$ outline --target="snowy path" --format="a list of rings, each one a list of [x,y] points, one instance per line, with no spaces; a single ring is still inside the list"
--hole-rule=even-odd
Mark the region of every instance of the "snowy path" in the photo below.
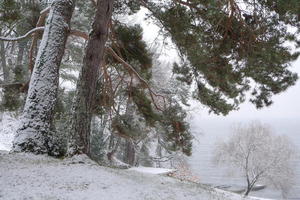
[[[169,177],[149,174],[144,174],[134,171],[113,169],[98,166],[86,157],[79,157],[67,160],[59,160],[43,156],[36,156],[29,154],[8,154],[0,150],[0,200],[85,200],[165,200],[211,200],[242,199],[240,196],[222,192],[207,188],[207,187],[190,183],[185,183]]]

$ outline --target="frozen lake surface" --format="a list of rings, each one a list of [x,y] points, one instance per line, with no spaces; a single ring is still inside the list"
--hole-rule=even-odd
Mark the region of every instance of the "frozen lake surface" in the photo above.
[[[196,141],[194,143],[193,154],[189,161],[189,162],[194,173],[198,175],[202,183],[206,183],[214,185],[245,185],[245,181],[244,179],[233,174],[229,174],[226,169],[214,165],[211,161],[213,148],[217,140],[226,139],[226,136],[230,134],[232,124],[240,121],[218,120],[206,120],[208,119],[201,120],[197,119],[193,120],[191,130],[202,133],[196,135]],[[297,147],[299,153],[300,147],[300,123],[296,120],[270,120],[261,122],[268,123],[277,134],[287,134]],[[298,156],[295,160],[295,186],[291,190],[287,199],[300,200],[300,157]],[[260,191],[251,192],[251,196],[263,197],[268,198],[281,199],[281,192],[267,185],[267,188]]]

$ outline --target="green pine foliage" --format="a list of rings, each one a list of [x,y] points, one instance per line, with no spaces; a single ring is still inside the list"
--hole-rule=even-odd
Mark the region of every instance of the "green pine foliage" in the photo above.
[[[192,141],[193,137],[189,129],[190,129],[189,124],[185,121],[186,115],[186,113],[179,104],[175,103],[177,104],[171,105],[162,113],[162,115],[160,123],[163,129],[164,133],[163,137],[165,141],[168,146],[169,150],[174,151],[180,151],[185,154],[185,155],[190,156],[192,152]]]
[[[116,43],[112,43],[112,47],[114,51],[118,53],[120,57],[124,59],[127,63],[131,64],[134,68],[144,79],[149,80],[151,77],[152,55],[149,51],[146,43],[142,39],[143,31],[140,25],[128,26],[119,22],[115,24],[113,31],[116,41]],[[115,59],[111,58],[113,62],[117,62]]]
[[[0,21],[4,23],[10,24],[21,19],[21,7],[19,3],[17,1],[13,0],[2,0],[0,6]]]
[[[132,99],[136,106],[139,112],[143,117],[146,121],[148,125],[153,126],[154,126],[156,121],[160,120],[160,115],[156,113],[153,109],[153,103],[147,96],[143,90],[135,88],[132,88],[131,91],[131,95]]]
[[[295,35],[288,32],[287,24],[299,25],[297,18],[299,4],[296,5],[296,1],[290,1],[297,9],[291,9],[284,1],[263,1],[254,3],[254,1],[244,1],[244,6],[248,6],[249,14],[242,10],[238,10],[237,5],[232,8],[228,1],[201,1],[193,0],[188,2],[189,6],[174,2],[162,4],[149,4],[154,17],[157,18],[178,48],[182,59],[182,63],[175,65],[174,72],[178,73],[180,79],[191,85],[191,79],[193,79],[197,86],[194,96],[203,104],[209,107],[212,112],[225,115],[232,110],[237,109],[240,103],[244,102],[246,92],[250,90],[254,92],[251,101],[258,108],[270,105],[272,96],[284,91],[290,86],[294,85],[297,79],[297,75],[289,70],[290,63],[299,57],[299,52],[294,52],[287,48],[284,42],[288,40],[290,41],[297,42]],[[277,12],[270,12],[270,8],[271,2],[277,5],[277,11],[274,5],[271,9]],[[256,87],[252,88],[251,81],[254,81]]]
[[[115,133],[117,133],[118,136],[129,139],[137,140],[143,138],[145,135],[146,134],[143,127],[141,126],[142,124],[134,119],[134,116],[131,114],[122,114],[124,115],[116,116],[112,121],[112,128]]]
[[[300,27],[300,5],[299,0],[267,0],[261,1],[243,0],[241,4],[232,5],[230,0],[218,1],[213,0],[165,1],[150,0],[144,1],[119,0],[114,3],[114,13],[108,45],[122,58],[128,63],[151,85],[154,57],[143,40],[143,30],[141,26],[122,23],[118,21],[119,17],[135,14],[144,6],[150,10],[152,17],[165,31],[166,35],[170,37],[178,50],[182,62],[173,64],[173,71],[176,75],[176,79],[195,89],[192,96],[208,107],[211,112],[225,115],[239,107],[245,100],[245,95],[250,92],[251,96],[250,100],[258,108],[271,105],[273,95],[283,92],[296,83],[298,76],[290,71],[290,63],[299,57],[299,53],[286,46],[286,40],[293,47],[300,47],[299,33]],[[167,149],[173,151],[180,151],[187,155],[191,155],[192,143],[192,138],[186,118],[186,113],[179,102],[178,97],[168,97],[169,104],[165,105],[162,112],[156,109],[145,84],[123,84],[115,91],[109,90],[102,75],[97,84],[96,105],[93,111],[96,116],[110,115],[112,130],[122,137],[129,139],[137,140],[145,138],[150,129],[154,129],[163,140]],[[0,31],[1,35],[9,33],[11,37],[20,36],[36,26],[40,11],[45,7],[48,1],[30,1],[2,0],[0,4]],[[60,78],[64,81],[75,83],[84,52],[85,40],[70,36],[61,67]],[[91,1],[76,1],[76,8],[72,20],[72,29],[89,32],[95,9]],[[56,114],[58,130],[63,132],[65,128],[64,123],[69,117],[74,91],[66,91],[61,88],[58,94],[58,100]],[[122,75],[124,79],[130,79],[131,72],[126,69],[113,57],[106,55],[106,67],[111,79],[110,87],[115,87],[119,80],[118,75]],[[2,104],[1,109],[18,109],[22,103],[18,95],[18,89],[3,88],[3,99],[11,105]],[[26,81],[25,73],[12,63],[9,70],[14,82]],[[17,57],[18,47],[9,43],[7,51],[12,54],[12,59]],[[93,144],[93,148],[102,144],[103,129],[101,135],[93,134],[94,141],[100,141]],[[27,49],[22,59],[22,64],[28,64],[27,58],[29,44],[27,39],[23,42]],[[133,113],[126,113],[127,106],[134,106]],[[289,31],[288,26],[298,28],[294,33]],[[187,96],[181,103],[187,105]],[[146,146],[142,150],[148,154]],[[243,6],[247,8],[239,10]]]

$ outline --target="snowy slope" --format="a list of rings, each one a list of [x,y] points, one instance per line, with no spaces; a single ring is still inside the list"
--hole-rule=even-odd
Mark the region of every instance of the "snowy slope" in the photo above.
[[[45,156],[37,156],[30,154],[10,154],[0,150],[0,199],[5,200],[65,200],[154,200],[234,200],[243,199],[237,195],[212,189],[202,185],[184,182],[165,176],[141,173],[135,171],[115,169],[102,167],[98,165],[84,156],[80,156],[70,159],[60,160]]]

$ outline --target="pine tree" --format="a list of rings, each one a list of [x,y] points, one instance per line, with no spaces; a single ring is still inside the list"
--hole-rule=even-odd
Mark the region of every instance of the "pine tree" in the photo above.
[[[103,62],[103,57],[105,50],[105,44],[107,40],[108,34],[108,28],[110,21],[112,13],[113,5],[114,0],[103,0],[97,3],[96,12],[94,21],[87,46],[85,55],[83,61],[83,65],[78,82],[75,100],[74,110],[72,118],[71,136],[70,140],[69,149],[69,154],[71,155],[79,153],[83,153],[90,154],[90,128],[96,92],[96,85],[99,74],[99,69]]]
[[[259,108],[272,104],[271,96],[286,90],[290,86],[294,84],[298,76],[288,70],[289,63],[298,57],[299,53],[293,53],[287,48],[283,46],[281,41],[290,40],[296,40],[293,35],[287,32],[287,27],[280,27],[278,21],[283,21],[278,14],[267,16],[263,14],[269,8],[261,3],[261,8],[254,2],[245,2],[246,6],[251,7],[252,13],[245,13],[240,9],[240,5],[232,1],[217,2],[209,1],[200,3],[196,1],[183,1],[177,0],[164,3],[159,3],[148,1],[138,1],[134,3],[125,2],[122,6],[116,4],[118,14],[122,13],[118,8],[128,7],[126,11],[135,12],[140,9],[141,5],[149,9],[154,19],[158,21],[176,45],[181,56],[182,62],[174,65],[174,72],[178,74],[178,78],[189,84],[193,83],[197,86],[193,96],[203,104],[209,107],[212,112],[225,115],[232,110],[237,109],[239,104],[245,101],[245,93],[251,89],[253,98],[250,100]],[[151,103],[139,88],[132,88],[132,98],[138,109],[148,123],[154,123],[161,118],[152,111]],[[168,138],[175,141],[174,148],[184,142],[176,140],[176,134],[184,133],[185,125],[176,121],[169,121],[163,125],[172,127],[174,131]],[[119,54],[125,61],[130,63],[130,58],[125,53],[132,51],[128,46],[120,50]],[[124,36],[122,45],[126,46],[126,39],[130,42],[132,33]],[[187,143],[183,151],[189,154],[191,144]],[[117,117],[118,126],[122,126],[124,119]],[[256,86],[252,88],[249,80],[254,80]],[[289,18],[285,16],[286,24],[291,24]],[[84,134],[80,133],[79,135],[88,135],[89,127]],[[191,140],[191,136],[187,135],[186,141]],[[126,32],[126,28],[119,32]],[[142,74],[143,70],[138,72]]]
[[[183,152],[189,155],[191,150],[191,137],[185,119],[185,113],[178,102],[178,98],[167,97],[163,104],[152,88],[151,79],[152,56],[147,50],[147,44],[140,41],[142,29],[138,26],[132,27],[117,20],[117,16],[126,16],[138,12],[141,7],[148,9],[150,18],[158,24],[164,31],[164,36],[171,38],[178,51],[181,62],[174,63],[173,72],[177,75],[177,79],[194,88],[193,97],[209,108],[211,112],[225,115],[234,110],[245,100],[245,94],[250,92],[251,97],[250,101],[259,108],[271,105],[273,95],[283,92],[297,81],[297,75],[289,70],[290,63],[299,56],[299,52],[294,52],[285,45],[285,41],[290,41],[295,47],[299,46],[299,5],[296,0],[283,1],[244,1],[240,3],[230,0],[221,1],[175,0],[166,1],[122,0],[114,1],[100,0],[95,3],[96,9],[96,15],[88,43],[75,97],[74,112],[72,118],[71,138],[69,151],[71,156],[75,153],[90,153],[90,127],[92,116],[96,114],[111,114],[110,110],[115,109],[111,121],[130,136],[131,129],[140,128],[131,122],[133,117],[125,114],[126,102],[130,97],[135,108],[134,114],[142,119],[139,125],[164,130],[161,139],[168,145],[164,145],[166,149]],[[54,27],[51,14],[48,19],[31,80],[28,96],[24,110],[23,128],[19,128],[14,150],[23,151],[31,151],[37,153],[50,153],[55,145],[51,143],[54,112],[54,108],[57,103],[58,77],[58,72],[70,27],[61,26],[61,31],[48,33],[49,29]],[[86,13],[80,21],[77,12],[73,21],[75,29],[88,32],[90,19],[94,15],[95,9],[78,0],[76,9]],[[75,42],[70,44],[72,52],[65,55],[70,56],[70,62],[63,62],[64,67],[80,63],[80,49],[83,45]],[[48,66],[44,56],[46,51],[53,51],[54,55],[58,55],[51,65],[52,75],[44,75],[43,66]],[[0,17],[9,21],[18,19],[20,13],[18,6],[13,5],[13,8]],[[71,17],[71,5],[57,12],[67,17],[65,25],[70,23]],[[52,36],[56,38],[61,34],[59,48],[52,50],[49,45],[53,45]],[[34,88],[41,82],[50,81],[45,90],[38,90]],[[52,14],[57,4],[71,2],[63,0],[54,0],[52,6]],[[292,33],[288,31],[288,26],[297,27],[298,32]],[[3,72],[7,75],[6,61],[2,60]],[[63,73],[64,78],[77,79],[68,73]],[[4,48],[1,43],[0,54],[5,56]],[[21,44],[18,53],[22,58],[22,49]],[[133,77],[132,84],[124,84]],[[122,78],[127,80],[117,85]],[[41,102],[50,102],[47,107]],[[15,74],[20,74],[18,66]],[[119,108],[113,108],[117,104]],[[113,109],[106,109],[107,106]]]

